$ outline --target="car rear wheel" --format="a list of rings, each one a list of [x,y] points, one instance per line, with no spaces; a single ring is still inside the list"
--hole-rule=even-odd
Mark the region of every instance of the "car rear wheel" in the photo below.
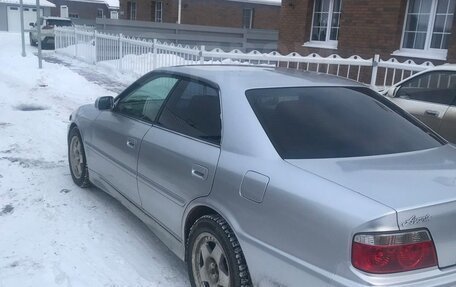
[[[68,138],[68,157],[70,170],[73,181],[80,187],[86,187],[90,185],[89,177],[86,159],[85,152],[81,136],[79,131],[76,126],[70,130]]]
[[[207,215],[198,219],[192,227],[188,238],[186,252],[186,260],[192,287],[248,287],[252,286],[250,277],[243,253],[238,241],[232,230],[224,219],[217,215]]]

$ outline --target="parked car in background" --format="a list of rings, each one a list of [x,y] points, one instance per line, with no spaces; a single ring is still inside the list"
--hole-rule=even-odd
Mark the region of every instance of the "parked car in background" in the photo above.
[[[147,224],[168,247],[187,263],[190,281],[193,287],[290,286],[428,286],[452,286],[456,281],[456,230],[454,226],[456,215],[455,177],[456,173],[456,148],[413,117],[376,92],[356,82],[316,73],[265,67],[211,65],[174,67],[158,69],[140,78],[117,97],[101,97],[93,104],[82,106],[71,115],[68,136],[68,157],[73,182],[82,187],[93,184],[115,197]]]
[[[451,142],[456,143],[456,65],[448,65],[438,66],[416,74],[396,84],[384,92],[393,102],[416,117],[430,127],[435,131]]]
[[[73,26],[71,19],[58,17],[43,17],[41,23],[41,42],[42,46],[50,47],[54,47],[55,34],[54,33],[54,27]],[[36,29],[29,33],[30,46],[37,46],[38,42],[37,23],[28,23],[32,27]]]

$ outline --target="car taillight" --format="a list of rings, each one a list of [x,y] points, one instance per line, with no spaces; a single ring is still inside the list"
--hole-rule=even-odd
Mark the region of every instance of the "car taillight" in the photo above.
[[[435,266],[437,265],[437,257],[434,244],[427,230],[419,230],[401,233],[387,234],[389,233],[358,234],[353,238],[352,253],[352,263],[355,268],[370,273],[380,274],[401,272],[408,271]]]

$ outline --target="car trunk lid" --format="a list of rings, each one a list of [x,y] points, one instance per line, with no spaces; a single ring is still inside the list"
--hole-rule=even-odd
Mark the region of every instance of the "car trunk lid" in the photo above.
[[[403,230],[407,229],[426,228],[430,231],[436,247],[440,267],[446,267],[456,264],[456,149],[449,144],[441,147],[420,151],[387,155],[351,158],[287,160],[290,164],[329,180],[395,209],[397,213],[399,229]]]

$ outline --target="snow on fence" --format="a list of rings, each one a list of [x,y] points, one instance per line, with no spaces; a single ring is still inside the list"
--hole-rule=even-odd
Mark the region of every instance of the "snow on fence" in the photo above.
[[[332,55],[328,57],[322,57],[317,54],[311,54],[307,56],[302,56],[297,53],[291,53],[287,55],[283,55],[277,52],[263,53],[256,51],[245,53],[236,49],[229,52],[218,49],[207,51],[204,46],[192,47],[163,43],[157,40],[147,40],[125,36],[121,34],[116,35],[112,34],[101,33],[95,30],[82,27],[57,27],[55,31],[55,48],[57,53],[61,53],[89,63],[102,65],[119,70],[124,73],[130,73],[137,77],[155,69],[161,67],[192,64],[233,64],[260,65],[291,68],[312,71],[340,76],[369,84],[379,89],[385,88],[423,70],[434,66],[430,61],[422,64],[417,64],[411,60],[400,62],[396,59],[383,60],[377,55],[370,59],[364,59],[358,56],[344,58],[337,55]]]

